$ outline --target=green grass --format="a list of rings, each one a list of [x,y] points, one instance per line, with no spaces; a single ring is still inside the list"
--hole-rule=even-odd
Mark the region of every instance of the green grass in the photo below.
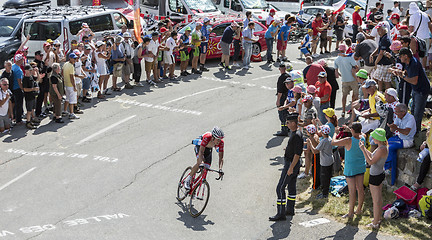
[[[363,207],[363,211],[362,215],[353,217],[355,218],[349,220],[341,218],[344,214],[348,213],[348,194],[339,198],[330,195],[328,199],[315,200],[315,196],[321,192],[318,190],[313,190],[312,193],[308,193],[309,189],[312,184],[312,178],[299,180],[297,182],[297,188],[299,192],[298,197],[298,203],[296,204],[296,208],[302,208],[307,207],[312,208],[311,212],[325,214],[334,218],[334,220],[364,229],[372,230],[365,227],[368,224],[373,221],[373,215],[372,200],[369,188],[365,188],[365,201]],[[387,220],[383,220],[379,229],[374,231],[390,235],[399,236],[405,239],[430,239],[432,235],[432,228],[430,228],[432,222],[423,217],[419,219],[413,218],[402,218]],[[395,194],[387,191],[383,185],[383,201],[384,205],[395,202],[396,198]]]

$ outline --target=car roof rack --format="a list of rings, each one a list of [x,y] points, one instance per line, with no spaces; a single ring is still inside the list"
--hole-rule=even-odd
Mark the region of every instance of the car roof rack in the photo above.
[[[40,12],[29,17],[30,18],[36,18],[40,17],[52,19],[64,18],[65,19],[72,19],[77,18],[81,16],[90,14],[95,13],[108,12],[117,11],[113,9],[109,9],[102,5],[100,6],[67,6],[54,8],[50,8],[45,11]]]

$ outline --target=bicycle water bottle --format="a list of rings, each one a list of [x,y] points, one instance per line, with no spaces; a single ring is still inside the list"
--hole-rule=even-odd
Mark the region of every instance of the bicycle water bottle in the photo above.
[[[193,140],[192,139],[192,144],[197,146],[201,145],[202,139],[201,141],[201,136],[197,138]]]

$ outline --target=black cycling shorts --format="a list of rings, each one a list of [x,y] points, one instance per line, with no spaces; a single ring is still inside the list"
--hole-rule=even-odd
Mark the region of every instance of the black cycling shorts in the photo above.
[[[204,163],[211,165],[212,159],[212,149],[214,148],[207,148],[206,146],[204,153]],[[199,151],[200,147],[199,145],[196,145],[194,149],[195,151],[196,157],[198,158]]]

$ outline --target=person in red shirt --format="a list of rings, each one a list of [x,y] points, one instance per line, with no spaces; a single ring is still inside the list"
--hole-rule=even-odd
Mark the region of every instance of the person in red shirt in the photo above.
[[[353,33],[352,42],[355,43],[356,41],[356,36],[359,31],[359,27],[360,29],[362,25],[362,19],[359,13],[359,12],[361,9],[361,7],[359,6],[354,6],[355,10],[353,14],[352,13],[353,25]]]
[[[332,89],[331,85],[330,84],[327,80],[327,72],[323,71],[318,74],[318,79],[319,79],[315,84],[316,89],[316,94],[320,99],[320,108],[318,112],[318,117],[322,124],[326,124],[327,123],[327,119],[325,117],[325,113],[324,115],[323,110],[329,108],[330,106],[330,97]]]
[[[23,72],[25,72],[24,67],[28,62],[27,56],[28,54],[28,46],[26,46],[26,44],[30,38],[30,35],[29,35],[25,38],[27,39],[23,42],[21,44],[17,51],[16,51],[13,59],[15,60],[15,56],[19,54],[22,55],[22,56],[24,60],[22,65],[20,65],[20,69],[21,68]]]
[[[304,75],[304,80],[307,84],[308,86],[311,85],[315,85],[315,84],[318,80],[318,74],[321,72],[325,72],[325,69],[320,64],[316,63],[311,63],[313,64],[309,65],[307,70],[305,74]]]
[[[325,24],[323,22],[321,13],[317,13],[317,14],[314,21],[312,23],[312,28],[313,32],[312,37],[312,54],[316,56],[317,45],[320,35],[321,32],[329,26],[329,23]]]

